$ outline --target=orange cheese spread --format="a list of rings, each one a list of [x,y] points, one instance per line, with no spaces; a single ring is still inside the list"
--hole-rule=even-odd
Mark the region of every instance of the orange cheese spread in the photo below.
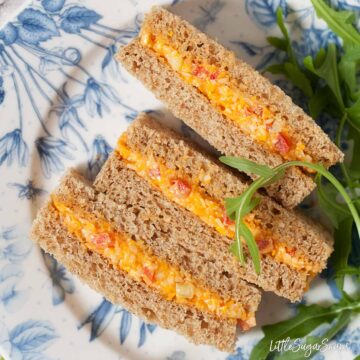
[[[162,192],[165,197],[183,207],[193,213],[208,225],[216,229],[217,232],[230,238],[234,238],[235,232],[235,222],[228,218],[224,206],[215,199],[204,193],[200,185],[205,186],[211,180],[205,172],[199,176],[197,180],[191,180],[182,174],[180,170],[171,169],[150,154],[146,156],[139,152],[128,147],[125,134],[118,141],[116,150],[119,157],[126,163],[127,167],[133,170],[150,184]],[[288,246],[274,238],[270,231],[261,228],[258,220],[250,213],[245,217],[244,221],[250,229],[256,239],[260,252],[272,256],[277,262],[285,264],[299,271],[309,273],[309,275],[315,274],[321,270],[317,264],[313,263],[297,250]]]
[[[295,141],[292,136],[291,131],[280,118],[275,121],[273,112],[255,97],[246,94],[239,89],[237,83],[228,71],[221,70],[216,66],[203,59],[198,59],[186,57],[177,50],[171,42],[171,33],[167,36],[163,35],[154,36],[150,31],[143,30],[140,35],[140,41],[143,46],[151,49],[169,65],[184,81],[198,89],[211,103],[219,112],[236,123],[240,128],[242,132],[268,148],[271,152],[279,154],[284,160],[298,160],[314,162],[311,156],[306,153],[306,149],[303,143]]]
[[[90,214],[68,206],[53,196],[53,205],[60,215],[62,221],[70,233],[74,234],[89,249],[100,254],[110,260],[112,264],[128,274],[133,279],[138,282],[143,282],[155,290],[165,299],[194,307],[200,310],[214,314],[219,317],[234,319],[244,322],[249,326],[255,326],[255,318],[253,313],[247,312],[241,304],[231,300],[225,300],[215,293],[203,287],[189,275],[151,254],[142,241],[135,241],[123,233],[118,232],[106,221],[95,217]]]

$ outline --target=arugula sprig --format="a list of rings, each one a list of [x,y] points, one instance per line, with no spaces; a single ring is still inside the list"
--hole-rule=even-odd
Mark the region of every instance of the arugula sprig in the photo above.
[[[258,204],[261,200],[256,195],[257,190],[270,185],[276,182],[285,175],[286,169],[293,166],[306,167],[315,171],[320,175],[327,179],[342,197],[356,225],[359,237],[360,237],[360,218],[356,208],[346,190],[333,174],[332,174],[321,165],[311,163],[302,161],[290,161],[279,165],[274,168],[258,164],[249,160],[232,157],[227,157],[223,156],[219,158],[221,162],[240,171],[255,174],[259,176],[239,197],[235,198],[225,199],[225,206],[227,213],[230,218],[235,218],[235,242],[231,245],[231,250],[239,259],[241,264],[244,265],[245,261],[244,249],[242,243],[242,238],[245,242],[251,255],[256,272],[260,274],[260,259],[259,250],[255,239],[244,219]]]
[[[283,63],[270,66],[267,70],[273,73],[282,74],[304,93],[308,100],[308,108],[313,118],[317,118],[322,113],[328,113],[332,118],[339,119],[335,142],[340,147],[343,140],[347,140],[352,146],[352,156],[350,151],[347,155],[346,161],[339,166],[342,174],[340,178],[341,183],[351,196],[354,206],[360,211],[360,148],[360,86],[359,82],[360,52],[360,34],[354,26],[354,14],[347,11],[338,11],[332,8],[324,0],[311,0],[317,15],[325,21],[331,30],[342,39],[343,47],[337,47],[334,43],[330,43],[326,49],[320,49],[315,57],[307,56],[301,61],[296,58],[288,32],[284,23],[281,8],[277,12],[277,22],[283,37],[275,38],[268,38],[269,43],[284,52],[285,58]],[[351,249],[353,220],[351,213],[337,201],[338,193],[326,183],[321,175],[316,178],[318,190],[317,194],[321,208],[325,211],[335,228],[335,251],[332,257],[332,261],[336,272],[347,266],[347,262]],[[339,289],[343,291],[344,276],[336,276]],[[289,62],[294,70],[290,71]]]
[[[307,306],[305,305],[300,305],[296,316],[290,319],[271,325],[263,326],[264,338],[254,347],[249,360],[265,360],[270,355],[270,344],[289,338],[290,340],[301,339],[315,330],[324,323],[331,324],[328,330],[321,336],[310,336],[305,339],[305,344],[314,345],[316,344],[321,345],[324,339],[330,340],[351,321],[352,316],[360,313],[360,298],[353,299],[347,296],[335,304],[328,307],[324,307],[316,304]],[[274,359],[304,359],[304,350],[302,351],[281,353],[275,355]],[[312,346],[311,356],[318,352],[317,347]]]
[[[347,11],[338,11],[332,8],[323,0],[311,0],[318,16],[324,20],[332,31],[343,40],[342,48],[330,43],[327,49],[321,49],[314,58],[308,56],[299,62],[292,47],[290,36],[284,23],[281,8],[277,12],[277,22],[283,38],[268,37],[269,44],[284,52],[286,58],[282,63],[270,66],[267,71],[277,74],[282,74],[304,93],[308,100],[308,109],[315,119],[322,113],[328,113],[331,117],[339,119],[335,142],[340,148],[342,140],[347,140],[351,145],[346,161],[340,167],[342,174],[334,188],[333,176],[327,177],[324,172],[318,172],[316,179],[319,204],[328,216],[335,228],[335,250],[332,257],[332,261],[335,271],[334,275],[337,286],[342,294],[342,299],[337,303],[324,308],[318,305],[300,305],[298,313],[294,318],[264,327],[264,338],[256,345],[251,354],[250,360],[267,359],[270,354],[270,341],[301,338],[306,345],[321,344],[323,340],[330,340],[349,323],[353,315],[360,313],[360,297],[351,298],[344,290],[344,275],[352,275],[360,279],[360,268],[348,265],[348,259],[351,252],[352,232],[355,223],[359,238],[360,180],[360,91],[359,77],[360,57],[360,34],[353,25],[354,17],[352,13]],[[303,349],[295,353],[287,352],[273,354],[272,359],[303,359],[305,354]],[[328,330],[320,336],[310,336],[311,333],[324,323],[330,324]],[[345,204],[338,201],[339,193],[344,197]],[[312,351],[311,356],[317,352],[316,348]],[[324,177],[330,181],[324,183]],[[360,360],[360,355],[355,359]]]

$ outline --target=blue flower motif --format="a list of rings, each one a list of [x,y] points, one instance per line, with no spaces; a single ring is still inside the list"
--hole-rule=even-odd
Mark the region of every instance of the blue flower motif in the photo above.
[[[294,41],[293,44],[294,49],[299,58],[303,58],[308,55],[315,56],[321,48],[326,48],[329,43],[334,43],[339,44],[339,39],[331,30],[327,29],[317,29],[313,27],[307,29],[302,29],[301,37],[298,41]]]
[[[85,106],[87,111],[92,118],[97,114],[98,116],[102,117],[104,111],[109,112],[109,108],[108,103],[112,103],[116,104],[120,103],[120,100],[114,89],[110,85],[103,83],[98,82],[93,78],[89,78],[85,89],[84,98]]]
[[[97,135],[94,140],[92,146],[91,154],[90,158],[88,162],[88,177],[93,180],[99,172],[109,155],[113,149],[108,143],[101,135]]]
[[[186,353],[183,351],[176,351],[171,354],[171,355],[166,358],[166,360],[185,360],[186,358]]]
[[[127,310],[120,307],[112,304],[104,298],[99,305],[95,309],[79,326],[80,330],[85,324],[91,324],[90,342],[94,340],[102,334],[105,329],[106,329],[117,314],[121,314],[120,324],[119,331],[119,336],[120,344],[123,344],[127,338],[130,332],[132,324],[132,314],[127,311]],[[138,347],[140,347],[145,343],[146,339],[148,333],[152,334],[156,329],[156,325],[148,324],[141,320],[139,320],[140,322]]]
[[[5,96],[5,91],[3,85],[3,77],[0,76],[0,105],[4,102]]]
[[[65,3],[65,0],[42,0],[41,3],[41,4],[46,11],[51,12],[56,12],[60,11],[63,7]]]
[[[56,173],[64,171],[65,168],[63,163],[63,159],[72,159],[72,156],[69,150],[72,148],[69,143],[61,139],[50,136],[41,137],[36,140],[35,143],[41,162],[41,167],[45,177],[49,178],[52,173]]]
[[[18,37],[18,29],[12,23],[8,23],[0,32],[0,39],[3,40],[4,44],[6,45],[10,45],[16,42],[16,41]]]
[[[141,321],[140,324],[140,335],[138,345],[138,347],[141,347],[145,343],[147,335],[147,331],[148,332],[151,334],[156,330],[157,326],[152,324],[148,324],[143,321]]]
[[[108,71],[111,77],[118,80],[123,78],[121,77],[121,73],[120,69],[119,62],[115,60],[115,55],[117,51],[117,47],[113,44],[108,47],[106,54],[102,62],[101,67],[103,71]]]
[[[261,27],[266,29],[273,27],[276,23],[276,11],[278,7],[282,8],[285,16],[287,12],[286,1],[284,0],[246,0],[246,11],[251,18]]]
[[[92,341],[102,334],[113,318],[116,312],[117,307],[109,302],[107,300],[103,299],[99,306],[80,324],[79,329],[80,329],[87,324],[91,324],[91,328],[90,341]]]
[[[18,35],[20,39],[26,43],[33,44],[38,44],[41,42],[46,41],[50,39],[55,36],[59,36],[59,32],[55,22],[52,18],[40,11],[32,8],[26,8],[18,17],[19,24],[18,29]]]
[[[15,226],[11,226],[11,227],[6,228],[0,232],[0,239],[9,240],[15,239],[17,236],[15,230],[16,232],[16,228]]]
[[[23,276],[23,272],[20,265],[16,264],[6,264],[0,271],[0,301],[8,312],[14,312],[19,310],[19,309],[25,302],[27,300],[28,290],[20,291],[16,289],[19,281]]]
[[[10,331],[6,328],[5,324],[0,323],[0,348],[4,349],[9,359],[14,360],[33,360],[48,359],[43,353],[57,337],[58,337],[54,328],[49,321],[42,321],[28,320],[17,325]]]
[[[242,348],[238,347],[235,354],[228,355],[226,358],[226,360],[246,360],[246,358]]]
[[[202,13],[201,17],[198,18],[194,20],[193,24],[198,28],[203,31],[204,31],[209,24],[215,22],[217,18],[219,12],[221,11],[225,4],[223,1],[219,0],[214,0],[207,6],[201,6],[199,7]]]
[[[121,313],[120,329],[119,333],[120,337],[120,344],[123,344],[128,336],[129,335],[132,323],[132,315],[127,310],[123,309],[116,311]]]
[[[66,48],[60,47],[55,47],[57,48],[50,49],[45,55],[40,57],[40,61],[39,68],[41,74],[46,74],[51,71],[56,71],[62,69],[64,65],[71,66],[77,65],[81,60],[81,54],[79,50],[75,48],[71,47]]]
[[[341,344],[345,345],[351,350],[355,357],[356,356],[360,354],[360,328],[356,328],[351,330],[347,328],[346,328],[335,337],[335,341],[339,344]]]
[[[86,130],[85,124],[81,120],[78,113],[78,109],[83,103],[83,97],[79,95],[71,98],[67,97],[63,100],[58,105],[53,108],[53,111],[56,112],[59,117],[59,127],[63,136],[67,137],[68,133],[67,133],[69,129],[74,130],[77,125]]]
[[[46,193],[46,191],[42,189],[38,188],[36,188],[31,180],[28,180],[26,184],[14,183],[10,183],[7,185],[15,187],[19,190],[18,197],[20,199],[35,200],[37,197]]]
[[[61,16],[61,21],[60,26],[65,32],[72,33],[80,33],[82,29],[87,29],[93,24],[97,23],[103,17],[94,11],[82,6],[72,6],[65,11]]]
[[[57,262],[52,256],[42,251],[44,262],[49,272],[52,283],[52,302],[54,306],[58,305],[64,302],[66,294],[73,294],[75,290],[74,282],[67,274],[65,267]]]
[[[7,260],[10,262],[20,262],[29,254],[32,247],[32,243],[26,238],[22,236],[20,237],[16,232],[16,227],[10,227],[0,233],[0,240],[4,238],[4,241],[0,241],[0,260]]]
[[[19,165],[23,167],[27,164],[29,156],[28,146],[25,142],[22,137],[22,132],[20,129],[16,129],[4,135],[0,140],[0,166],[6,161],[8,166],[12,164],[15,158],[17,159]]]

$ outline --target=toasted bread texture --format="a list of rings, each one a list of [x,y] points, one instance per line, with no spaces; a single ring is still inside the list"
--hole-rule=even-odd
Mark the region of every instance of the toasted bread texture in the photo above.
[[[262,260],[262,271],[260,275],[256,273],[250,260],[243,268],[229,250],[229,246],[233,240],[220,234],[215,230],[204,223],[198,217],[167,199],[157,190],[151,187],[148,182],[140,177],[132,170],[126,167],[125,163],[113,152],[94,182],[94,187],[100,192],[104,193],[119,204],[127,204],[143,221],[137,224],[137,228],[140,234],[145,223],[149,221],[156,229],[160,229],[167,234],[167,240],[158,239],[156,243],[147,240],[155,253],[161,256],[166,254],[167,261],[182,266],[191,273],[196,273],[205,282],[211,280],[216,282],[216,288],[221,287],[223,292],[227,294],[229,290],[224,286],[230,282],[234,288],[244,280],[252,283],[268,291],[272,291],[292,301],[299,300],[308,286],[308,280],[307,275],[277,262],[270,256],[264,256]],[[155,135],[148,138],[144,135],[143,139],[148,141],[149,147],[146,151],[151,151],[152,145],[156,149],[157,139],[164,143],[158,147],[158,151],[169,151],[177,154],[179,160],[172,162],[172,156],[164,158],[173,167],[182,166],[190,173],[196,174],[204,165],[211,175],[217,173],[218,177],[224,180],[229,179],[225,187],[230,186],[235,190],[247,186],[227,169],[213,162],[205,155],[199,152],[194,155],[198,150],[185,142],[180,142],[174,135],[175,147],[169,144],[174,140],[168,140],[169,136],[157,138],[157,131],[152,126],[151,130]],[[310,246],[308,255],[316,261],[322,261],[324,266],[328,255],[331,251],[330,238],[328,243],[322,239],[316,246]],[[275,213],[284,209],[270,200],[269,204],[264,202],[261,214],[263,221],[272,221],[270,213],[273,205]],[[274,215],[278,230],[282,235],[286,230],[286,218],[278,218]],[[221,190],[214,184],[208,188],[220,197]],[[137,140],[130,133],[138,128],[135,124],[128,133],[135,147]],[[327,233],[319,229],[319,238],[325,235],[326,240]],[[303,230],[307,237],[316,237],[313,229],[310,235]],[[295,226],[301,224],[294,214],[295,220]],[[190,159],[183,154],[192,154]],[[274,226],[270,222],[263,226]],[[162,244],[161,248],[157,249],[158,243]],[[289,234],[288,241],[293,241]],[[308,223],[304,219],[304,227]],[[143,118],[146,123],[149,118]],[[307,229],[312,229],[310,223]],[[266,205],[271,208],[265,210]]]
[[[243,134],[239,128],[216,110],[210,103],[205,96],[179,78],[174,71],[150,50],[141,46],[138,38],[120,50],[118,58],[127,70],[140,80],[180,118],[196,131],[224,155],[243,157],[272,167],[280,164],[284,161],[279,155],[269,152],[261,145]],[[343,155],[316,123],[297,106],[277,87],[273,85],[248,65],[235,57],[233,53],[227,50],[216,42],[197,30],[187,22],[161,8],[157,8],[145,18],[144,25],[152,30],[155,35],[171,30],[173,35],[172,39],[185,55],[190,54],[207,59],[211,59],[211,63],[229,71],[234,79],[238,81],[239,88],[248,94],[258,98],[289,126],[294,130],[295,140],[300,141],[305,145],[309,153],[316,161],[328,166],[342,160]],[[285,206],[290,208],[295,206],[314,189],[315,185],[312,178],[297,168],[290,168],[283,179],[276,184],[269,187],[267,192]]]
[[[85,248],[83,244],[62,225],[58,213],[49,201],[36,216],[31,232],[31,237],[40,247],[53,256],[71,272],[92,288],[102,294],[112,303],[121,305],[147,322],[157,324],[164,328],[173,330],[183,335],[196,344],[206,344],[214,346],[223,351],[233,352],[236,338],[236,321],[231,319],[220,319],[209,313],[201,312],[195,308],[165,300],[157,293],[144,284],[133,280],[125,273],[116,268],[100,255]],[[79,181],[66,177],[61,185],[66,187],[69,180],[72,186]],[[86,191],[81,183],[78,188],[73,190],[82,192],[84,196]],[[76,198],[76,192],[72,195]]]

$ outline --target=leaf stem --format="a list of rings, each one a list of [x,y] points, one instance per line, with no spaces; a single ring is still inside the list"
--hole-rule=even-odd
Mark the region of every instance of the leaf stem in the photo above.
[[[291,166],[298,166],[307,167],[316,171],[319,173],[332,183],[332,184],[341,195],[345,201],[354,219],[357,229],[360,238],[360,218],[357,209],[349,195],[347,193],[343,186],[330,172],[326,170],[323,166],[306,162],[300,161],[289,161],[291,162],[284,163],[274,168],[274,171],[278,171],[283,170]]]

